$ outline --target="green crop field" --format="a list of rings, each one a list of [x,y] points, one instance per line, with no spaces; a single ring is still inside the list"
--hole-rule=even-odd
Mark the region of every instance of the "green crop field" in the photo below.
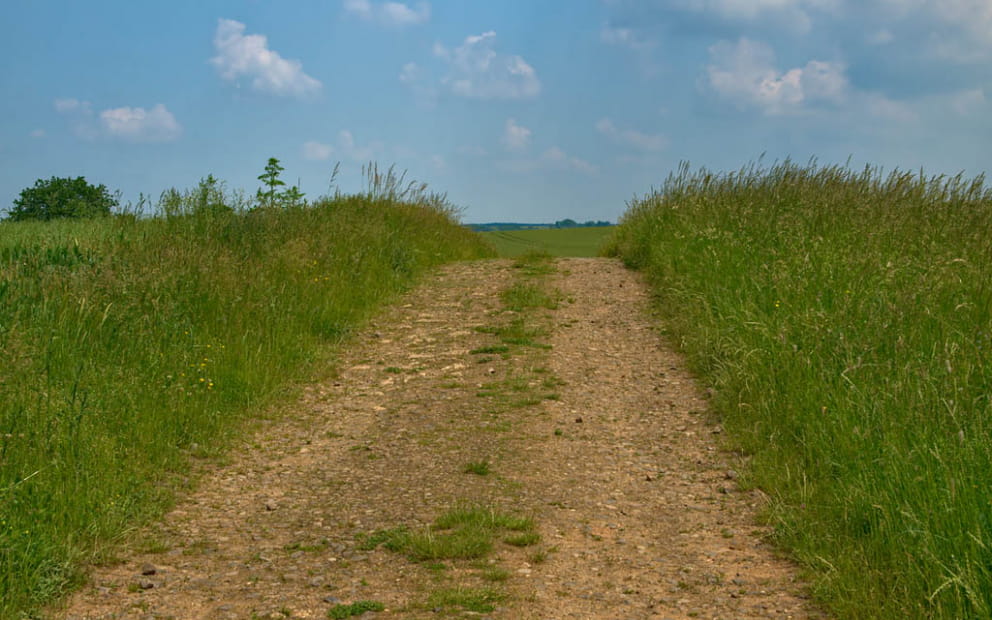
[[[633,203],[621,222],[611,249],[650,277],[673,340],[683,346],[695,371],[715,390],[712,403],[732,438],[730,446],[749,462],[746,484],[761,487],[771,498],[768,514],[778,542],[809,570],[817,594],[840,618],[992,618],[992,242],[992,191],[979,179],[935,177],[786,164],[765,170],[749,167],[730,175],[683,169],[655,192]]]
[[[545,252],[556,257],[590,257],[597,256],[614,227],[575,227],[573,228],[500,231],[490,231],[479,233],[483,238],[495,247],[501,257],[516,257],[529,252]]]
[[[427,269],[444,261],[491,255],[477,236],[456,223],[436,195],[371,193],[367,195],[339,196],[307,205],[233,210],[212,205],[197,213],[197,192],[168,194],[169,211],[154,218],[111,216],[92,220],[0,223],[0,515],[0,618],[37,617],[23,613],[58,597],[79,582],[81,565],[99,559],[121,535],[160,513],[178,489],[191,458],[221,454],[244,422],[265,413],[265,406],[307,376],[377,307],[408,286]]]

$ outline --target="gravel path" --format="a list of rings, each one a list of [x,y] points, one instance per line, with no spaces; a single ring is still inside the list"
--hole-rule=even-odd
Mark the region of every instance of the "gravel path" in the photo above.
[[[822,618],[805,597],[794,567],[773,555],[755,521],[760,495],[737,490],[732,457],[719,450],[720,429],[706,416],[707,405],[679,358],[659,338],[649,323],[646,290],[636,275],[609,259],[560,259],[553,273],[533,275],[505,260],[449,265],[377,319],[343,355],[336,378],[310,387],[302,400],[235,449],[226,463],[208,470],[194,491],[157,525],[138,535],[122,564],[92,569],[91,582],[52,616],[68,619],[323,618],[355,601],[374,601],[384,608],[361,616],[375,618],[497,617],[501,618]],[[418,532],[452,507],[469,505],[533,518],[541,541],[516,547],[498,539],[492,552],[478,559],[419,562],[384,547],[362,544],[370,534],[400,528]],[[541,286],[559,299],[556,307],[510,312],[501,293],[515,285]],[[499,336],[507,325],[530,328],[530,342],[507,344]],[[477,608],[450,593],[475,594],[484,599]],[[488,476],[464,472],[469,463],[489,465]]]

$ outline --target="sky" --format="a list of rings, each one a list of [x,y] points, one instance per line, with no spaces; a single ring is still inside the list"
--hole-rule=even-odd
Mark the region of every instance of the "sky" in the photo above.
[[[175,0],[171,2],[7,0],[0,3],[0,211],[38,179],[79,176],[121,192],[125,202],[193,186],[208,173],[253,196],[268,158],[276,156],[284,167],[283,178],[311,197],[363,189],[362,165],[374,161],[448,194],[466,222],[585,220],[617,220],[630,199],[658,187],[682,161],[717,171],[733,170],[756,160],[843,164],[972,176],[992,171],[992,0],[281,0]]]

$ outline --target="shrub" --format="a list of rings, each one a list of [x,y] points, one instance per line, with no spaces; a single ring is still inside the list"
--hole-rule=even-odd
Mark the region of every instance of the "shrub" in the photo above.
[[[38,179],[34,186],[23,190],[7,218],[12,221],[39,220],[44,221],[61,218],[82,218],[109,215],[112,209],[118,205],[118,197],[110,193],[104,185],[95,186],[86,182],[85,177],[71,178],[53,177],[47,180]]]

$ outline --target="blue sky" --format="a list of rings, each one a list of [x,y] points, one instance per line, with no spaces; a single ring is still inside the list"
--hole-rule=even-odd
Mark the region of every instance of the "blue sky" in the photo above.
[[[359,190],[362,162],[395,165],[463,206],[465,222],[617,219],[628,199],[661,184],[682,159],[718,170],[734,169],[758,157],[864,165],[972,175],[992,171],[992,0],[436,0],[432,1],[334,0],[172,2],[7,0],[0,5],[0,43],[0,210],[40,177],[77,176],[121,190],[126,200],[192,186],[209,173],[253,194],[268,156],[281,159],[285,177],[313,198],[327,192],[331,169],[341,162],[340,189]]]

